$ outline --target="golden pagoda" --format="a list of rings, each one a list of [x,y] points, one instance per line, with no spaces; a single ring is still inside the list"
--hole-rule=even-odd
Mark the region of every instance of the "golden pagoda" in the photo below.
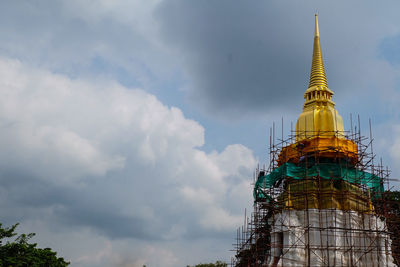
[[[318,16],[315,14],[315,29],[311,72],[309,85],[304,94],[305,101],[302,112],[298,118],[294,134],[288,140],[280,140],[276,145],[274,135],[271,136],[270,155],[270,167],[256,170],[253,193],[254,199],[254,211],[250,220],[246,219],[243,227],[238,229],[234,267],[261,266],[287,267],[307,266],[358,266],[362,267],[377,266],[395,267],[391,246],[391,238],[384,215],[378,205],[385,191],[384,184],[389,175],[379,166],[373,166],[374,153],[367,154],[360,132],[353,134],[345,133],[342,118],[335,108],[335,104],[332,100],[333,92],[328,86],[322,56],[319,33]]]

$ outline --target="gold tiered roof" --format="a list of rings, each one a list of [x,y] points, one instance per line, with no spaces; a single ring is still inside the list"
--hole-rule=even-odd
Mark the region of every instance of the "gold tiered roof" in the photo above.
[[[312,65],[311,69],[309,86],[304,95],[305,101],[302,112],[299,117],[296,126],[296,141],[300,141],[305,139],[319,136],[328,137],[336,136],[337,137],[343,137],[344,130],[342,117],[339,114],[335,108],[335,104],[331,99],[334,93],[329,89],[323,63],[319,33],[318,16],[315,15],[315,29],[313,53]]]

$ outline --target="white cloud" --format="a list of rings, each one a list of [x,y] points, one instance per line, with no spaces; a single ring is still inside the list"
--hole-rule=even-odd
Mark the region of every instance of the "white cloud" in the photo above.
[[[130,89],[113,82],[99,82],[91,80],[73,79],[29,66],[16,60],[0,58],[0,160],[4,172],[11,171],[16,176],[23,172],[27,182],[44,191],[36,193],[36,189],[9,189],[13,197],[1,205],[11,210],[31,210],[22,216],[17,212],[6,214],[22,222],[36,219],[45,224],[51,222],[59,229],[66,228],[71,224],[91,229],[93,233],[102,233],[106,237],[120,237],[144,239],[151,238],[162,240],[179,240],[190,234],[200,235],[209,231],[216,233],[233,233],[235,228],[241,221],[242,208],[248,205],[250,196],[250,177],[256,161],[250,149],[238,144],[228,146],[221,152],[206,153],[199,148],[204,144],[204,128],[195,121],[185,118],[181,110],[175,107],[167,107],[154,96],[139,89]],[[108,258],[122,265],[126,262],[118,259],[119,252],[106,239],[104,247],[88,254],[72,253],[72,259],[83,266],[102,262],[102,258]],[[141,264],[153,257],[151,247],[136,264]],[[173,266],[178,258],[166,250],[162,250]],[[52,194],[53,190],[61,190],[62,194]],[[62,254],[63,246],[59,245]]]

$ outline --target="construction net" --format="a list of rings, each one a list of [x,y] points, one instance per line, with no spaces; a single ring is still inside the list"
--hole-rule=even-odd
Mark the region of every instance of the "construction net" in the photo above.
[[[345,163],[328,163],[308,164],[310,165],[302,164],[286,163],[268,173],[270,174],[259,176],[255,184],[253,193],[254,199],[269,198],[264,192],[265,189],[278,186],[284,178],[290,178],[298,180],[314,178],[319,177],[323,179],[343,180],[353,184],[359,184],[367,186],[376,195],[382,193],[384,189],[383,183],[381,178],[373,174],[356,169],[356,168]]]

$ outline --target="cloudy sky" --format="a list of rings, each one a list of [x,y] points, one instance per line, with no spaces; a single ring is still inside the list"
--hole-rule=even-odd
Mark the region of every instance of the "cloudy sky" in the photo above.
[[[0,192],[1,222],[6,225],[21,222],[20,232],[37,232],[35,240],[41,247],[50,247],[77,266],[181,266],[218,260],[229,261],[236,228],[242,223],[244,210],[252,206],[251,185],[254,167],[267,162],[267,134],[274,121],[280,123],[283,116],[285,135],[300,113],[307,84],[311,62],[315,11],[319,13],[321,42],[329,86],[335,93],[334,100],[348,128],[350,114],[360,114],[364,133],[368,133],[368,118],[372,120],[375,142],[375,151],[392,170],[394,179],[400,176],[400,5],[397,1],[385,1],[385,5],[372,1],[333,1],[127,0],[13,1],[0,1]]]

